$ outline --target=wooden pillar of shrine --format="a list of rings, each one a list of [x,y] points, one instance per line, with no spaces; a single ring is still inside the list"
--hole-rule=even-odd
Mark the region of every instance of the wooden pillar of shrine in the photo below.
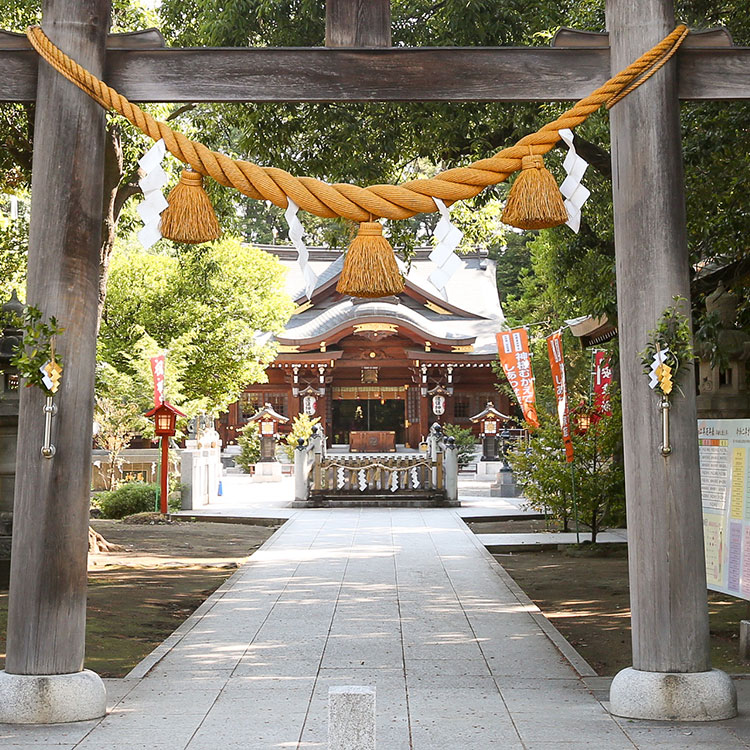
[[[391,23],[390,0],[326,0],[326,47],[344,47],[361,48],[366,47],[391,47]]]
[[[633,666],[617,674],[611,689],[611,709],[616,715],[645,719],[707,720],[728,718],[736,713],[736,699],[730,678],[721,671],[710,671],[709,640],[695,398],[691,372],[682,382],[684,397],[676,392],[671,404],[672,454],[661,454],[661,418],[657,399],[642,371],[639,355],[661,315],[676,295],[688,299],[682,310],[690,317],[689,257],[687,247],[683,174],[675,60],[611,109],[613,187],[628,526]],[[612,72],[621,69],[675,28],[672,0],[643,0],[638,3],[607,0]]]
[[[54,315],[65,330],[56,345],[64,366],[51,433],[57,453],[49,459],[40,453],[44,434],[44,394],[36,387],[21,390],[8,624],[6,668],[0,675],[0,722],[51,723],[93,719],[104,715],[106,703],[105,687],[98,676],[84,668],[90,474],[105,135],[105,113],[92,99],[40,60],[36,102],[27,296],[28,304],[39,307],[45,319]],[[98,76],[103,73],[110,6],[108,0],[46,0],[43,4],[43,27],[53,42]]]

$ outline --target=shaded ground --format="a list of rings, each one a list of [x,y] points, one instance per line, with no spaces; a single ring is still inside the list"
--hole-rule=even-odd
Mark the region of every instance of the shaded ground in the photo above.
[[[627,552],[623,544],[609,550],[606,557],[584,556],[571,556],[561,551],[542,551],[495,555],[495,559],[501,564],[556,627],[600,675],[614,675],[619,669],[632,665]],[[713,666],[731,673],[750,673],[750,663],[738,658],[739,620],[746,619],[750,613],[750,603],[724,594],[709,592],[712,662]],[[506,527],[489,532],[485,524],[477,524],[475,530],[480,533],[500,533],[511,530]],[[511,531],[521,531],[514,526]]]
[[[274,528],[248,525],[181,522],[163,525],[129,525],[119,521],[94,520],[91,525],[110,542],[123,546],[123,552],[91,555],[89,559],[89,584],[87,614],[86,666],[105,677],[122,677],[172,632],[273,533]],[[7,612],[7,590],[0,593],[0,665],[4,665]]]

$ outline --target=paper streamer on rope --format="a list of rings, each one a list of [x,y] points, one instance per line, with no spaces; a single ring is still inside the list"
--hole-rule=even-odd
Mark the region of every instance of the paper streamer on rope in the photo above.
[[[399,472],[395,470],[391,472],[390,483],[390,492],[395,493],[399,488]]]
[[[657,371],[660,366],[666,361],[667,356],[669,353],[669,348],[664,349],[659,351],[654,355],[649,376],[649,388],[654,389],[660,384],[659,374]]]
[[[287,197],[288,205],[284,215],[288,224],[289,230],[288,237],[298,252],[298,260],[302,273],[307,297],[310,298],[315,288],[318,278],[309,263],[309,252],[303,239],[304,231],[298,216],[299,207],[291,198]]]
[[[345,471],[344,467],[339,467],[337,471],[337,489],[342,489],[345,485],[346,481],[345,476]]]
[[[411,469],[412,488],[415,489],[419,488],[420,484],[419,479],[419,470],[417,466],[413,466]]]
[[[434,230],[434,234],[439,242],[429,255],[430,260],[438,267],[428,276],[431,283],[445,295],[445,286],[455,272],[462,268],[464,264],[454,252],[461,241],[463,234],[450,220],[450,211],[442,200],[433,198],[441,217]]]
[[[582,184],[582,178],[588,166],[587,162],[577,154],[573,144],[574,137],[572,131],[568,128],[559,130],[559,136],[567,145],[569,150],[563,164],[564,169],[568,175],[559,188],[565,199],[564,204],[568,214],[568,219],[566,223],[574,232],[578,233],[580,227],[581,211],[583,205],[590,195],[590,191]]]
[[[166,152],[165,140],[159,139],[137,162],[145,174],[138,182],[145,198],[136,209],[144,224],[143,228],[138,232],[138,239],[145,249],[149,248],[163,237],[160,230],[161,214],[169,205],[161,190],[168,181],[168,176],[162,168],[161,163]]]
[[[368,485],[365,469],[360,469],[358,473],[358,483],[360,491],[364,492],[367,489]]]

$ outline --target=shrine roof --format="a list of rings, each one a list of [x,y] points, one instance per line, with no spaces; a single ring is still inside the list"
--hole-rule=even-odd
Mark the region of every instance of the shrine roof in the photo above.
[[[287,269],[287,291],[301,306],[300,311],[292,317],[286,329],[279,339],[285,342],[319,338],[342,324],[372,320],[393,320],[396,324],[400,321],[424,333],[427,337],[460,344],[473,343],[473,353],[484,354],[497,352],[495,333],[506,327],[496,285],[496,264],[484,254],[478,253],[462,256],[463,266],[449,281],[443,294],[427,278],[436,266],[428,258],[431,248],[418,249],[406,276],[407,290],[397,297],[369,300],[358,300],[338,295],[334,282],[340,273],[343,263],[341,251],[310,247],[310,266],[319,277],[312,295],[313,305],[306,310],[303,303],[307,300],[295,248],[279,246],[261,246],[276,255]]]

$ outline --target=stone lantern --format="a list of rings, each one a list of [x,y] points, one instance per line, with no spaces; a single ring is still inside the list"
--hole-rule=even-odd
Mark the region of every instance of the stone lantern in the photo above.
[[[256,414],[249,418],[248,422],[257,422],[259,426],[261,455],[260,460],[256,465],[254,477],[255,481],[281,481],[281,467],[276,458],[276,442],[278,434],[278,426],[289,421],[289,419],[277,413],[267,402]]]
[[[510,417],[503,414],[496,409],[492,403],[488,401],[484,410],[478,414],[470,418],[472,422],[480,424],[480,437],[482,438],[483,452],[481,461],[489,461],[496,462],[500,460],[498,453],[498,437],[502,427]]]
[[[747,362],[750,357],[750,336],[737,328],[735,324],[737,315],[738,297],[725,289],[722,282],[713,293],[705,299],[707,313],[716,313],[720,322],[720,328],[718,332],[718,346],[727,358],[725,368],[711,367],[710,360],[710,352],[705,345],[696,347],[696,354],[700,357],[697,405],[698,417],[702,419],[750,419],[750,401],[747,383]]]
[[[22,340],[23,331],[14,324],[14,318],[20,319],[24,311],[24,306],[18,299],[14,290],[10,300],[2,306],[3,329],[0,338],[0,561],[10,561],[14,488],[15,480],[16,447],[18,428],[19,398],[19,377],[15,369],[11,366],[10,361]]]

